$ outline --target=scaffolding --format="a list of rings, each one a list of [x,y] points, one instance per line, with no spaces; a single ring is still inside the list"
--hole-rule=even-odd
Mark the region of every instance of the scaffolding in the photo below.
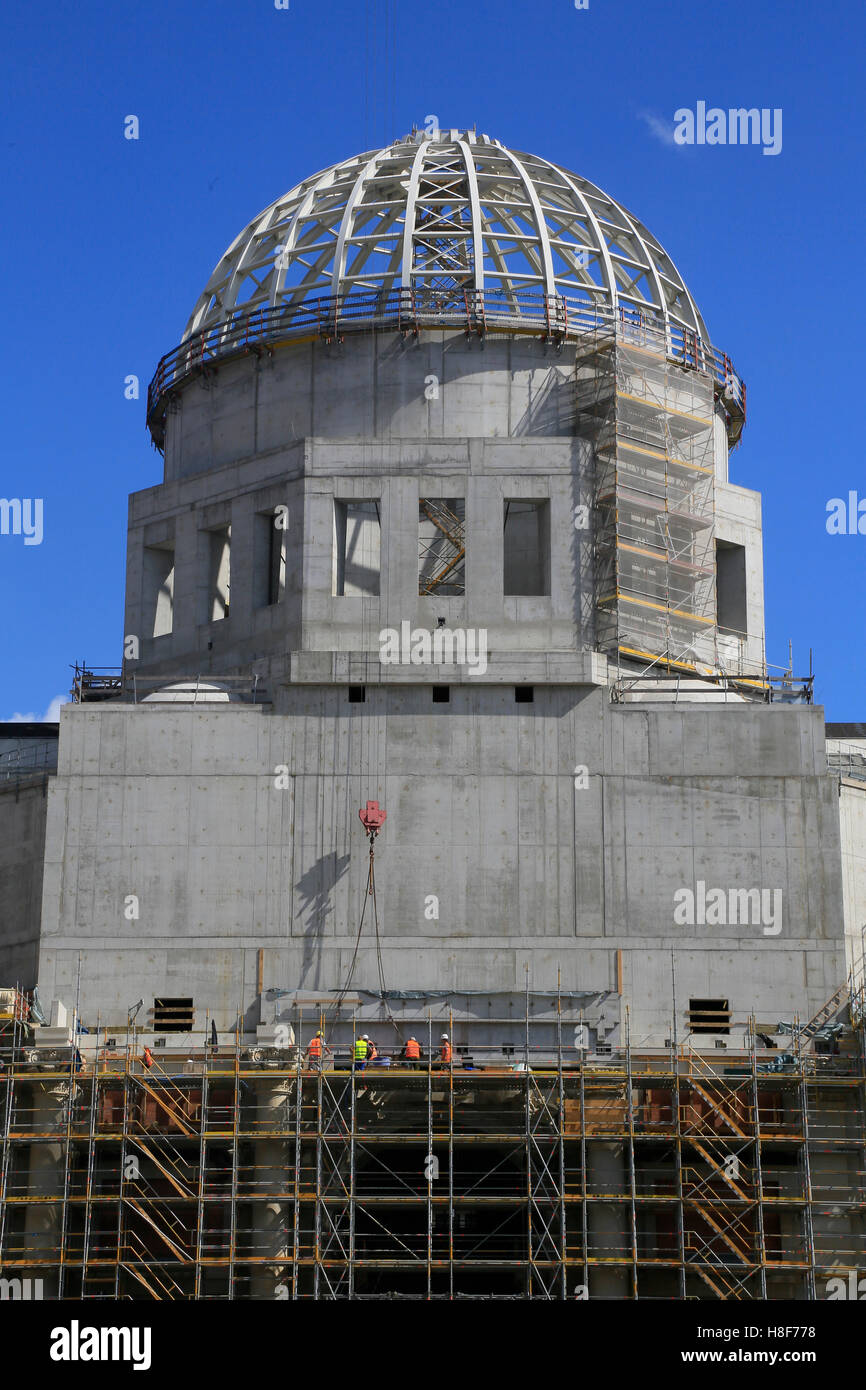
[[[673,358],[664,331],[635,316],[622,315],[613,332],[596,334],[577,350],[575,376],[579,417],[594,443],[596,464],[594,501],[598,520],[595,549],[596,639],[600,649],[630,661],[662,661],[677,666],[716,665],[715,513],[713,444],[714,390],[710,368],[700,360],[700,350]]]
[[[440,595],[458,596],[465,592],[465,499],[430,500],[422,498],[419,503],[419,596]]]
[[[796,1030],[790,1053],[764,1047],[752,1019],[745,1049],[703,1054],[690,1044],[650,1052],[627,1044],[607,1058],[588,1056],[560,1026],[537,1042],[528,1007],[523,1042],[497,1048],[465,1042],[449,1061],[437,1058],[432,1009],[420,1060],[382,1056],[370,1067],[353,1066],[353,1043],[329,1045],[319,1063],[304,1046],[324,1020],[298,1018],[292,1048],[260,1050],[236,1036],[234,1045],[170,1047],[149,1063],[133,1030],[122,1042],[98,1027],[65,1049],[41,1051],[18,1004],[2,1020],[0,1084],[0,1275],[38,1282],[46,1298],[171,1300],[420,1298],[807,1300],[826,1297],[827,1280],[862,1268],[866,1253],[866,1088],[862,996],[849,983],[811,1024]],[[814,1048],[841,1007],[847,1019],[845,1051]]]

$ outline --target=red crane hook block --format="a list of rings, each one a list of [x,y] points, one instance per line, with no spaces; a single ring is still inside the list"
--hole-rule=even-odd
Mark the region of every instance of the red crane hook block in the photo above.
[[[377,835],[385,821],[387,816],[385,809],[380,807],[378,801],[367,801],[366,807],[359,809],[359,815],[366,832],[372,836]]]

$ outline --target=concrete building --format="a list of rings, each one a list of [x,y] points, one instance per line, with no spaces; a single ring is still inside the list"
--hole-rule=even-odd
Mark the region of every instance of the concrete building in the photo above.
[[[324,1125],[322,1089],[303,1091],[300,1052],[321,1022],[337,1051],[375,1029],[380,1049],[446,1025],[455,1058],[553,1065],[706,1051],[747,1060],[756,1093],[774,1058],[759,1060],[781,1020],[796,1054],[839,1017],[851,1057],[862,1042],[840,988],[857,961],[863,854],[857,783],[843,800],[810,682],[772,676],[764,655],[760,495],[730,479],[730,454],[745,426],[745,385],[715,346],[675,264],[639,220],[585,179],[472,131],[414,135],[308,178],[249,223],[218,264],[148,395],[148,426],[165,459],[164,482],[131,496],[123,666],[111,679],[84,672],[62,713],[57,770],[47,781],[42,893],[21,886],[16,848],[5,931],[8,979],[53,1004],[49,1042],[63,1051],[73,1037],[72,1012],[104,1038],[193,1056],[197,1034],[232,1045],[256,1066],[287,1059],[286,1079],[255,1083],[261,1113],[294,1105],[294,1158],[284,1140],[255,1167],[272,1173],[250,1225],[243,1289],[213,1295],[271,1297],[291,1266],[293,1296],[352,1296],[417,1287],[367,1274],[297,1214],[293,1246],[284,1233],[287,1208],[299,1211],[305,1102]],[[706,1202],[650,1286],[658,1296],[816,1297],[816,1273],[863,1240],[861,1209],[821,1245],[797,1187],[777,1232],[790,1267],[768,1283],[759,1180],[733,1245]],[[604,1205],[603,1194],[627,1192],[624,1134],[559,1107],[558,1144],[596,1134],[583,1174],[582,1254],[566,1254],[573,1228],[563,1215],[556,1250],[527,1247],[525,1296],[565,1296],[570,1262],[585,1273],[591,1296],[641,1296],[626,1207]],[[750,1121],[711,1087],[702,1117],[706,1190],[730,1200],[710,1116],[723,1110],[760,1176],[760,1104]],[[530,1071],[518,1109],[531,1175],[535,1119],[552,1105]],[[42,832],[24,802],[0,810],[18,828],[11,842],[39,859]],[[636,1090],[626,1079],[598,1101],[633,1135]],[[505,1268],[463,1276],[484,1295],[515,1290]],[[431,1186],[426,1289],[442,1288]],[[358,809],[379,802],[388,820],[369,844]],[[811,1105],[801,1070],[774,1105]],[[223,1274],[195,1260],[196,1297]],[[436,1088],[425,1078],[432,1155]],[[355,1173],[354,1153],[341,1153],[334,1171]],[[645,1084],[642,1123],[660,1089]],[[279,1174],[295,1172],[294,1207]]]

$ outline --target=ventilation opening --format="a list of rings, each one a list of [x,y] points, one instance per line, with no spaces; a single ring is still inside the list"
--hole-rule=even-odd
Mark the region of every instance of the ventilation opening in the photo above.
[[[419,503],[418,562],[419,596],[462,596],[465,592],[465,499],[459,498],[421,499]]]
[[[381,532],[379,500],[363,501],[335,501],[334,527],[334,596],[378,596],[380,592]]]
[[[514,691],[515,701],[518,703],[534,703],[534,687],[530,686],[517,686]]]
[[[146,624],[151,636],[156,637],[171,633],[173,628],[174,585],[175,579],[175,556],[173,547],[144,547],[143,558],[143,587],[142,598]]]
[[[718,626],[721,632],[744,636],[747,630],[746,575],[746,554],[745,547],[724,541],[716,540],[717,609]]]
[[[365,686],[350,686],[348,692],[348,698],[350,703],[364,703],[366,699],[366,691]]]
[[[730,1034],[731,1013],[728,1000],[724,998],[690,998],[687,1020],[691,1032],[698,1034]]]
[[[432,699],[433,703],[450,703],[450,686],[432,686]]]
[[[255,590],[254,603],[256,607],[264,607],[279,603],[284,596],[286,577],[286,524],[288,513],[286,507],[282,506],[256,516],[255,557]]]
[[[504,553],[503,589],[505,596],[541,596],[550,594],[549,539],[549,505],[548,501],[504,500]]]
[[[159,1030],[170,1033],[192,1032],[194,1020],[193,998],[160,997],[154,999],[152,1018],[154,1031]]]
[[[207,532],[209,568],[207,606],[205,621],[219,621],[228,617],[230,600],[230,576],[231,529],[229,525]]]

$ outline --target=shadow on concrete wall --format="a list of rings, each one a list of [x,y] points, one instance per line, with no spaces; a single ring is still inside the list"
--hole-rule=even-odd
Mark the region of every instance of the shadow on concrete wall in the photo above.
[[[315,966],[312,984],[317,987],[321,986],[320,971],[322,942],[329,917],[333,911],[331,896],[338,879],[345,873],[350,861],[350,854],[338,855],[336,851],[332,851],[317,860],[294,885],[301,901],[298,916],[303,923],[304,945],[301,975],[299,986],[306,986],[311,968]]]
[[[552,367],[547,373],[540,388],[534,387],[529,407],[522,417],[513,427],[512,433],[515,437],[544,435],[551,436],[570,436],[575,433],[577,414],[573,374],[561,368]]]

